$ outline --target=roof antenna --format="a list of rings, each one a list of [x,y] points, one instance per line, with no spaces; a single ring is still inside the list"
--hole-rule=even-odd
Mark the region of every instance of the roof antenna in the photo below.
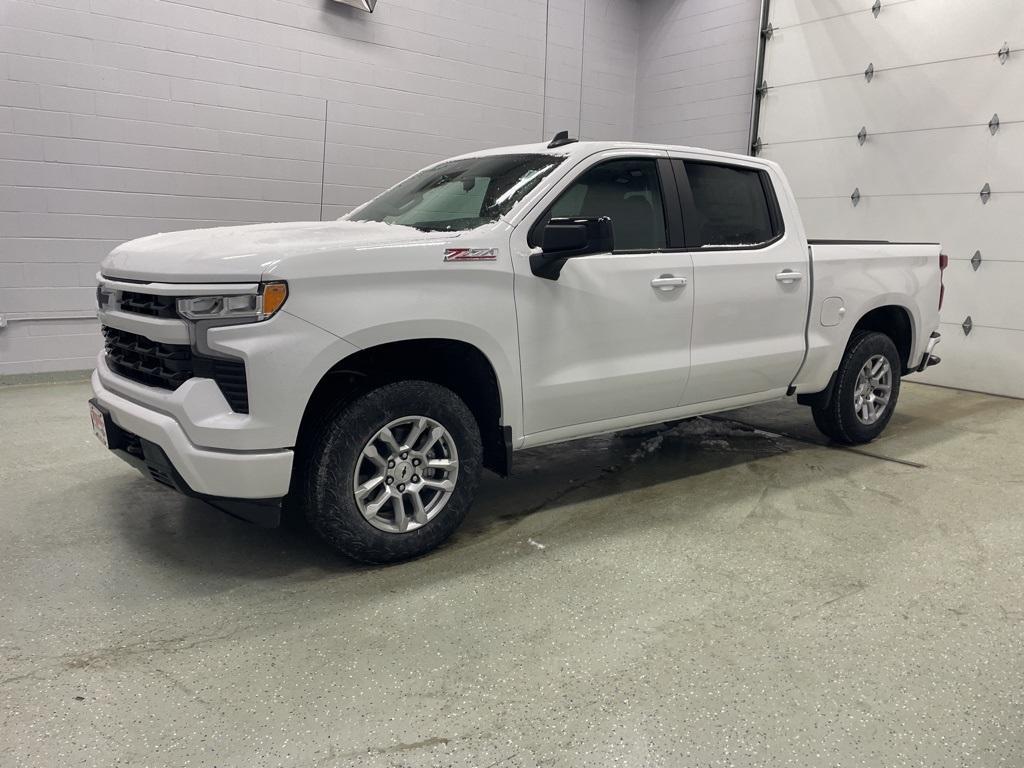
[[[565,145],[577,142],[579,139],[569,138],[568,130],[564,130],[557,133],[552,140],[547,146],[549,148],[556,148]]]

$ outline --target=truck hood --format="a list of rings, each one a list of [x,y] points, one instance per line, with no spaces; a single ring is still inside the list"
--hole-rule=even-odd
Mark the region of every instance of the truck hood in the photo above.
[[[191,230],[150,236],[124,243],[109,254],[102,263],[101,270],[106,277],[156,282],[251,282],[273,273],[287,260],[297,256],[355,248],[418,243],[438,243],[457,237],[459,233],[441,232],[424,232],[410,227],[373,222],[331,221],[264,224]]]

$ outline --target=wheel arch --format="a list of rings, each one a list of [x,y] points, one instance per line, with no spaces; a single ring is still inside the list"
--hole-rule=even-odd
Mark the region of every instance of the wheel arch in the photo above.
[[[849,348],[850,341],[861,331],[874,331],[883,333],[891,338],[899,353],[904,375],[908,372],[915,338],[915,326],[913,313],[904,305],[891,303],[875,307],[864,313],[851,330],[844,351]]]
[[[847,334],[840,352],[833,358],[834,364],[829,367],[831,374],[825,387],[821,390],[801,393],[797,395],[798,402],[803,405],[814,405],[829,402],[834,388],[840,363],[845,356],[853,339],[862,331],[875,331],[886,334],[893,340],[899,354],[903,374],[909,373],[913,351],[916,329],[914,315],[911,309],[904,304],[894,302],[890,299],[868,309],[864,309],[860,317]]]
[[[321,377],[308,399],[299,428],[297,449],[301,451],[318,418],[330,408],[351,401],[366,391],[386,383],[403,380],[426,380],[449,388],[465,401],[477,420],[484,449],[484,466],[505,477],[511,472],[512,427],[508,424],[507,399],[503,395],[499,369],[480,347],[463,339],[439,336],[412,338],[407,336],[363,346],[335,363]]]

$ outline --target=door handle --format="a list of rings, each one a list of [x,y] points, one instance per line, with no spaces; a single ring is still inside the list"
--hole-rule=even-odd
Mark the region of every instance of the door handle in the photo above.
[[[783,283],[792,283],[802,279],[803,275],[800,273],[787,269],[774,275],[776,280]]]
[[[663,291],[671,291],[687,284],[687,278],[676,276],[669,274],[664,274],[659,277],[651,280],[651,286]]]

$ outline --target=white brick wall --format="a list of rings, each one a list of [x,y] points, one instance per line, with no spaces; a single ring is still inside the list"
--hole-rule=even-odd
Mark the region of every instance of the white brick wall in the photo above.
[[[757,1],[749,0],[381,0],[373,16],[322,0],[0,0],[0,314],[91,312],[96,264],[116,243],[154,232],[251,222],[337,217],[427,162],[479,147],[539,140],[565,128],[583,138],[660,139],[743,148],[752,73]],[[94,321],[15,322],[0,331],[0,374],[89,368],[100,343]]]
[[[579,136],[584,139],[620,139],[624,137],[635,138],[635,102],[639,41],[639,22],[645,0],[632,4],[611,0],[585,0],[585,42],[583,58],[583,103]]]
[[[639,139],[747,153],[747,147],[761,0],[645,0],[642,5],[638,73],[636,134]]]
[[[593,140],[634,138],[635,132],[635,97],[639,41],[639,23],[644,1],[626,2],[619,0],[550,0],[548,8],[548,35],[546,51],[544,137],[566,129],[571,135]]]

